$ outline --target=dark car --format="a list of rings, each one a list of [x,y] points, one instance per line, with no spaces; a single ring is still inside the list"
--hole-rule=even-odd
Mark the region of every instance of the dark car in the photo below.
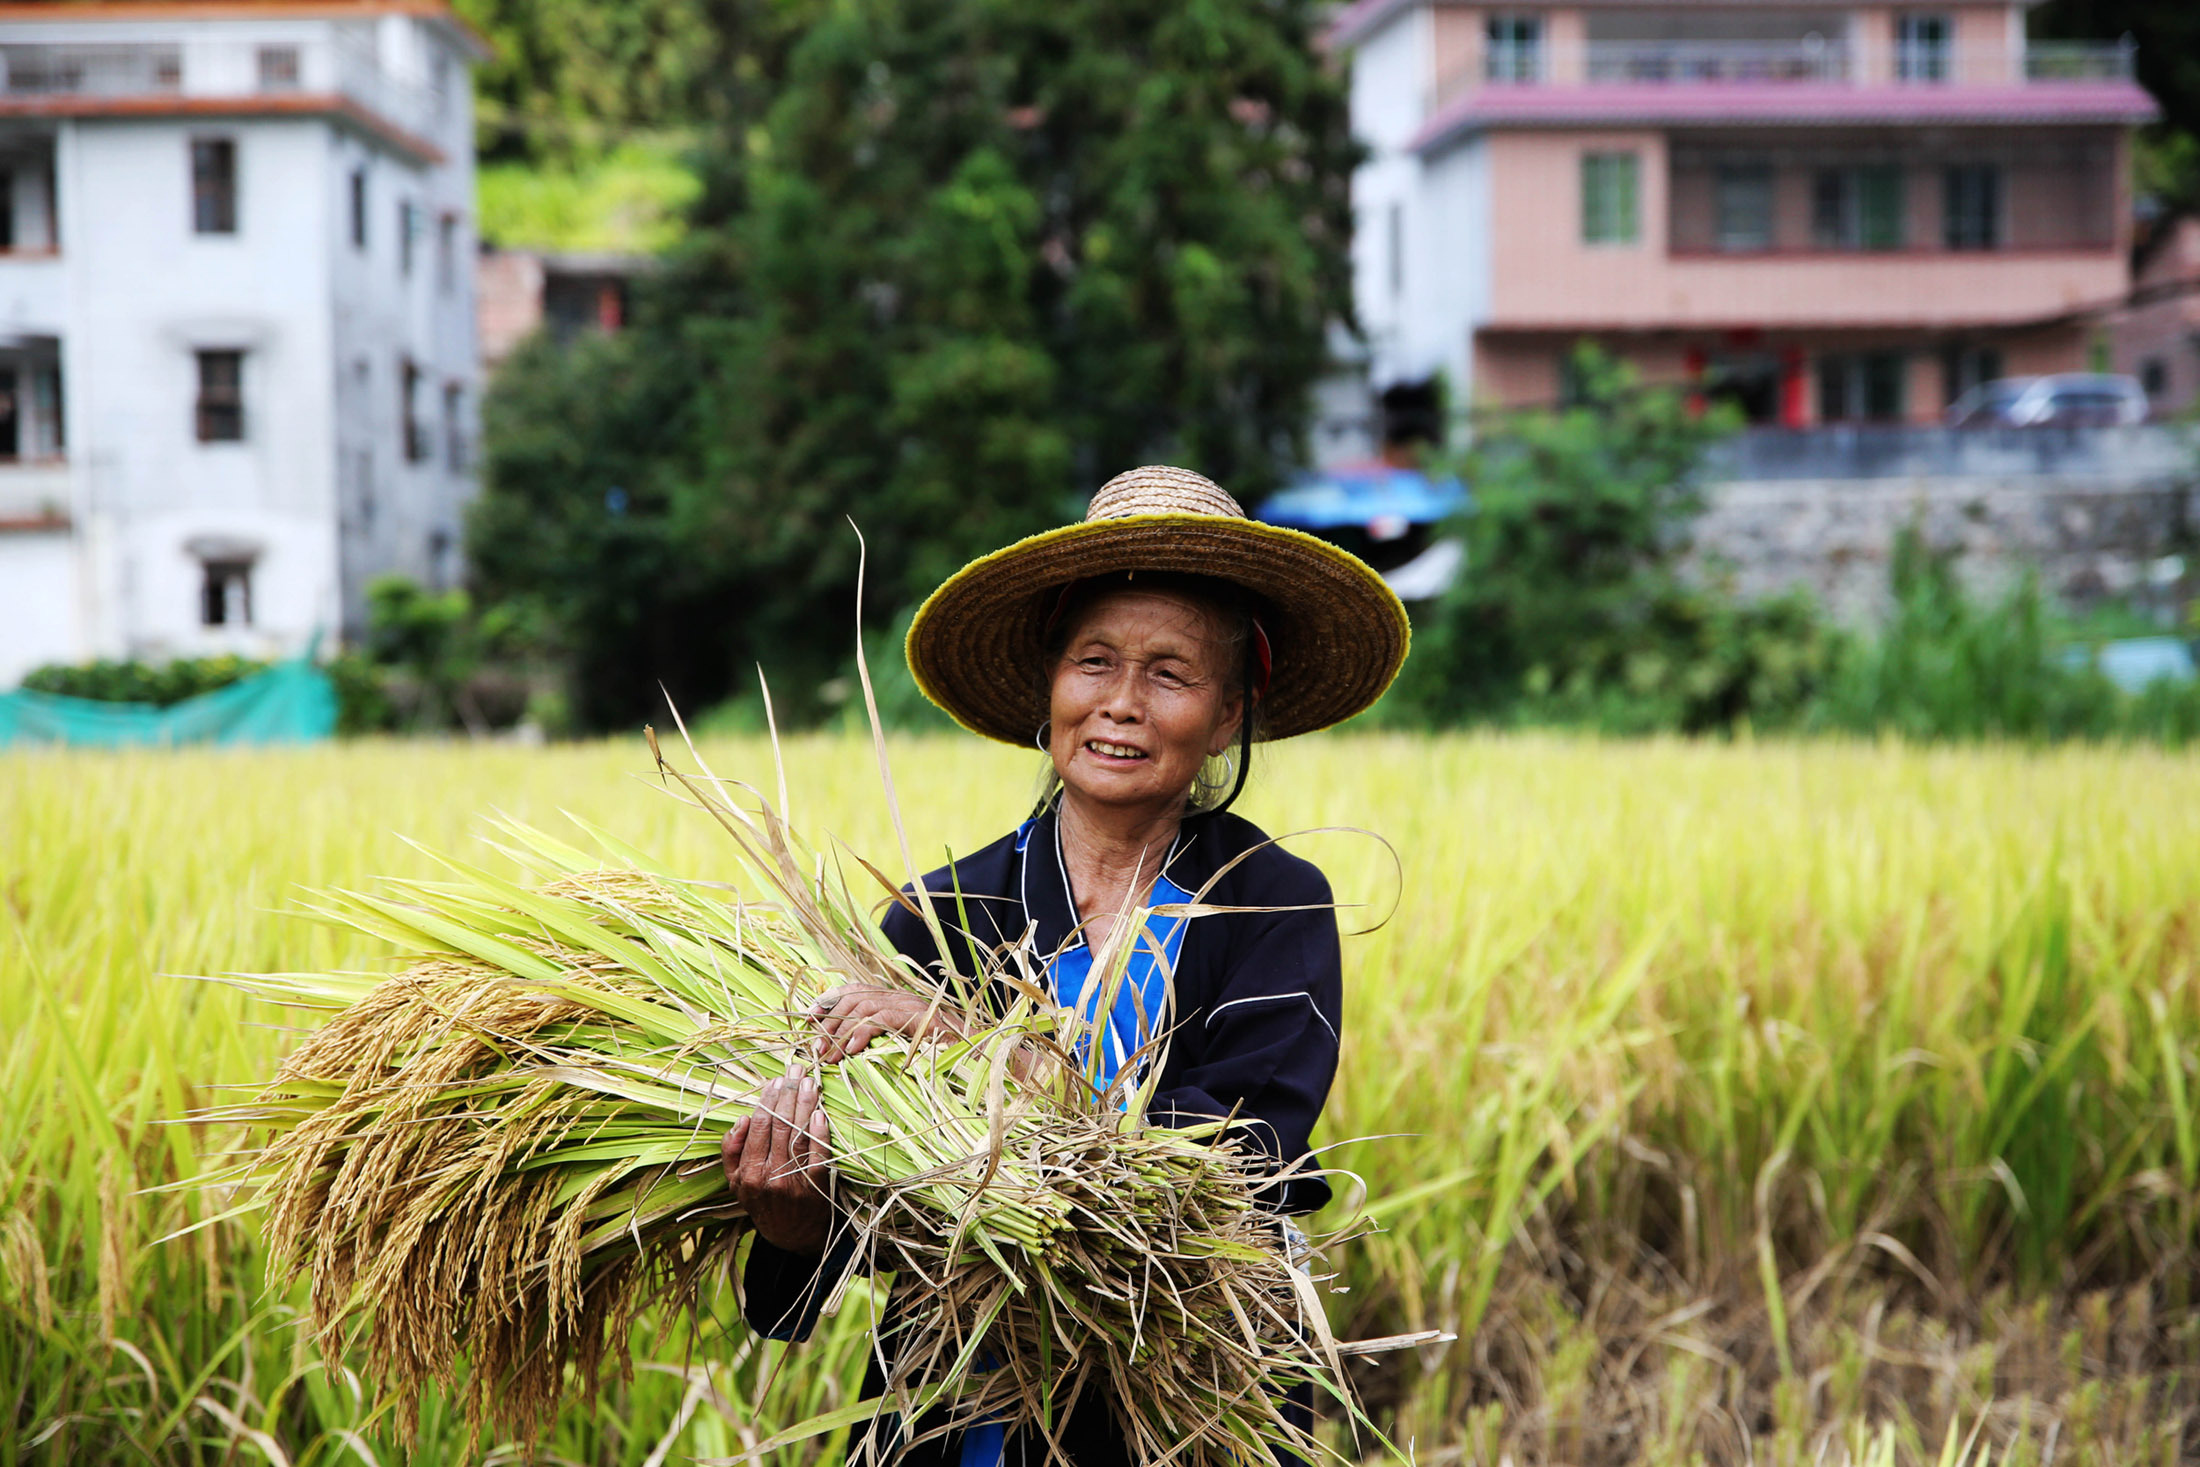
[[[1945,422],[1954,427],[2090,427],[2125,426],[2144,422],[2148,416],[2148,400],[2140,383],[2133,377],[2111,374],[2073,373],[1998,379],[1973,388],[1948,409]]]

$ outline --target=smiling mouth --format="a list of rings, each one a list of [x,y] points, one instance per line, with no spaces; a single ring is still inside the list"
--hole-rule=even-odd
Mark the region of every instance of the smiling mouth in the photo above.
[[[1087,740],[1084,745],[1086,749],[1109,757],[1129,759],[1142,759],[1148,756],[1145,751],[1131,746],[1111,743],[1099,740]]]

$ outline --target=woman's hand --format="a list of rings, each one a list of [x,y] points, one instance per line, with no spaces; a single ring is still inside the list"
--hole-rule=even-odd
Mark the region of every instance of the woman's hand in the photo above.
[[[766,1083],[753,1112],[735,1125],[722,1141],[721,1158],[728,1185],[762,1238],[789,1252],[814,1256],[824,1253],[835,1215],[826,1187],[830,1131],[815,1079],[803,1075],[799,1065],[790,1064],[786,1077]]]
[[[960,1010],[899,989],[870,985],[845,985],[826,991],[810,1011],[820,1030],[816,1053],[822,1063],[832,1063],[862,1052],[875,1037],[889,1032],[915,1040],[964,1038],[970,1030]]]

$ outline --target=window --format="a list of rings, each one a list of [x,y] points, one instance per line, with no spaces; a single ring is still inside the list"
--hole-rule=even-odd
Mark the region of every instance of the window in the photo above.
[[[1893,164],[1820,169],[1813,178],[1813,242],[1819,249],[1868,250],[1901,249],[1906,239],[1905,179],[1902,168]]]
[[[2150,399],[2160,398],[2167,393],[2169,385],[2169,372],[2167,362],[2159,357],[2147,359],[2140,364],[2139,379],[2143,390]]]
[[[1748,163],[1722,165],[1717,171],[1715,182],[1715,241],[1718,248],[1727,251],[1759,251],[1773,247],[1774,199],[1774,173],[1768,164]]]
[[[1960,345],[1947,347],[1943,361],[1945,406],[1952,406],[1968,392],[1985,384],[2004,377],[2002,353],[1997,348]]]
[[[399,268],[401,276],[408,277],[412,274],[418,207],[408,199],[399,201],[397,226],[398,239]]]
[[[368,243],[368,181],[366,168],[354,167],[349,176],[349,229],[351,242],[355,250],[363,251]]]
[[[443,394],[443,409],[447,468],[454,474],[464,474],[468,467],[467,444],[464,413],[464,386],[457,382],[446,383]]]
[[[1822,357],[1819,366],[1819,418],[1825,422],[1900,421],[1906,416],[1907,359],[1897,351]]]
[[[401,360],[400,377],[403,452],[407,462],[421,462],[430,456],[429,442],[421,411],[422,374],[416,364],[409,357]]]
[[[446,212],[440,216],[438,227],[436,264],[438,291],[447,295],[455,289],[457,274],[459,219],[455,213]]]
[[[193,227],[195,233],[229,235],[237,232],[237,199],[236,146],[234,140],[226,138],[200,138],[190,142],[193,194]]]
[[[1948,166],[1944,174],[1944,244],[1949,250],[1986,250],[2000,247],[2002,237],[2001,222],[2002,176],[1998,164],[1965,164]]]
[[[206,350],[197,352],[198,390],[196,405],[196,438],[202,443],[243,441],[244,436],[244,412],[242,396],[242,352],[235,350]]]
[[[296,46],[262,46],[257,49],[258,86],[261,91],[294,91],[300,86],[300,56]]]
[[[1638,198],[1639,157],[1636,153],[1586,153],[1581,161],[1582,239],[1586,244],[1634,244],[1639,239]]]
[[[14,461],[21,457],[22,441],[22,415],[19,399],[19,374],[14,368],[0,368],[0,460]]]
[[[251,562],[239,560],[210,559],[203,562],[201,598],[201,622],[207,627],[248,626],[252,623],[251,591]]]
[[[1491,16],[1486,23],[1485,78],[1492,82],[1534,82],[1540,80],[1542,23],[1537,16]]]
[[[1914,82],[1942,82],[1948,80],[1951,69],[1951,24],[1947,16],[1936,14],[1899,15],[1896,21],[1896,75],[1899,80]]]

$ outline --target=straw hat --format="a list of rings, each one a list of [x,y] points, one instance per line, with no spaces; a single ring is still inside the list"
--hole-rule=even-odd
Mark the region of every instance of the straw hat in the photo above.
[[[1230,494],[1196,472],[1150,465],[1118,475],[1095,493],[1083,522],[1030,536],[965,566],[939,587],[918,610],[906,642],[907,661],[922,692],[966,728],[1006,743],[1031,744],[1049,713],[1041,669],[1045,621],[1065,585],[1083,578],[1125,571],[1164,571],[1220,578],[1244,587],[1266,603],[1260,617],[1275,658],[1264,708],[1264,738],[1281,738],[1330,726],[1365,709],[1391,684],[1407,653],[1410,627],[1402,603],[1371,568],[1342,549],[1303,532],[1250,520]]]

